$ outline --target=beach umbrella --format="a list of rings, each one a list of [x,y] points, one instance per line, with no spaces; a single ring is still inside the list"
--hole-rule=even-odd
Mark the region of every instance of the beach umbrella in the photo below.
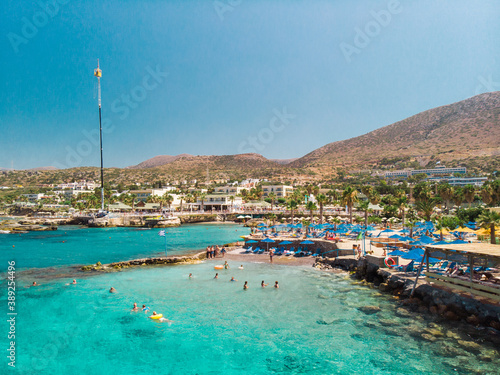
[[[432,245],[448,245],[449,243],[450,242],[443,241],[439,241],[437,242],[436,242]]]
[[[415,247],[424,246],[428,244],[418,241],[412,241],[414,242],[410,242],[409,244],[415,246]]]
[[[449,243],[450,244],[466,244],[469,242],[462,240],[456,240]]]
[[[429,244],[434,242],[434,238],[433,240],[431,237],[424,235],[419,238],[419,240],[422,244],[423,243]]]
[[[236,217],[239,219],[243,219],[246,217],[244,215],[240,215]]]
[[[459,228],[458,228],[454,230],[455,232],[464,233],[475,233],[475,231],[469,228],[465,228],[461,227]]]
[[[401,236],[400,239],[402,241],[413,241],[413,238],[405,236]]]
[[[389,253],[387,254],[390,256],[402,256],[407,254],[409,253],[400,250],[396,250]]]
[[[301,242],[299,243],[301,244],[307,245],[314,244],[314,242],[309,240],[306,240]]]
[[[267,225],[263,223],[260,223],[256,226],[262,227],[260,226],[265,226]]]
[[[400,233],[408,234],[410,231],[407,229],[405,228],[401,230]]]
[[[442,228],[444,229],[434,231],[433,234],[438,235],[442,234],[444,235],[448,235],[449,233],[449,232],[446,228]]]
[[[255,240],[254,240],[250,240],[245,242],[248,244],[252,244],[260,242]]]
[[[294,243],[290,241],[284,241],[278,244],[281,245],[288,245]]]
[[[269,238],[267,238],[261,241],[267,244],[267,251],[269,248],[269,243],[274,243],[275,241]]]
[[[395,239],[400,239],[403,237],[397,234],[395,234],[391,236],[388,238]]]
[[[245,218],[247,218],[251,219],[253,217],[249,215],[246,215]]]

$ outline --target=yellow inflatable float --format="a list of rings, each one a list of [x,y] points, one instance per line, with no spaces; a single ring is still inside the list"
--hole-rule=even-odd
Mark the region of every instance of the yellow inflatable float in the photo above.
[[[224,266],[222,265],[217,265],[213,267],[215,268],[213,269],[220,270],[224,268]]]
[[[151,315],[149,318],[156,320],[157,320],[163,317],[163,314],[157,314],[155,315]]]

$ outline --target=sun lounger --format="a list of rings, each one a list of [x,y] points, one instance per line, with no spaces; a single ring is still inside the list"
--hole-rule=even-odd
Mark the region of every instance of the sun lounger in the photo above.
[[[247,248],[245,252],[245,253],[249,253],[252,252],[252,246],[251,246]]]

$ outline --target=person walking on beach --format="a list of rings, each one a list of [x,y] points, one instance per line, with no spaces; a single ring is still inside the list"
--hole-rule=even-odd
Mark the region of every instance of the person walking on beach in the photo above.
[[[215,257],[217,257],[220,251],[220,249],[218,245],[216,245],[215,250]]]
[[[221,254],[223,258],[224,258],[226,251],[224,245],[221,250]]]
[[[274,251],[271,249],[269,253],[270,259],[270,263],[273,263],[273,259]]]
[[[206,251],[206,258],[209,259],[210,257],[210,248],[211,247],[207,246]]]
[[[213,245],[211,248],[211,258],[214,258],[215,256],[215,249]]]

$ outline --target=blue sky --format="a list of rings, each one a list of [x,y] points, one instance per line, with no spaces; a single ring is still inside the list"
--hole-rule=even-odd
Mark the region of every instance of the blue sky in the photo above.
[[[297,158],[328,143],[357,136],[408,117],[424,110],[459,101],[483,92],[500,90],[500,4],[496,1],[433,0],[409,1],[298,0],[142,1],[87,1],[63,0],[7,1],[0,16],[1,46],[0,137],[0,167],[20,169],[47,166],[99,166],[99,152],[95,136],[98,129],[97,87],[93,71],[99,58],[102,71],[102,107],[104,123],[104,164],[108,167],[126,167],[158,155],[194,154],[204,155],[258,152],[269,158]]]

